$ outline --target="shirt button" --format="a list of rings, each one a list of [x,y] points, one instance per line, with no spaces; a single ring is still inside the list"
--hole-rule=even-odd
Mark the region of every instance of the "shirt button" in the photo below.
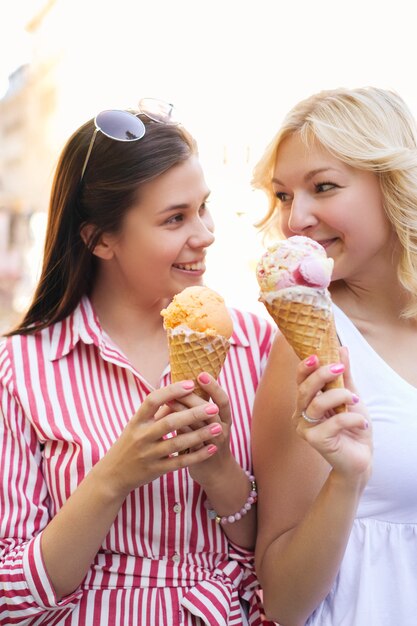
[[[180,563],[179,562],[181,558],[179,554],[178,553],[174,553],[173,558],[172,556],[172,560],[176,563]]]
[[[182,507],[180,503],[175,503],[175,505],[173,507],[173,511],[176,513],[180,513],[182,509]]]

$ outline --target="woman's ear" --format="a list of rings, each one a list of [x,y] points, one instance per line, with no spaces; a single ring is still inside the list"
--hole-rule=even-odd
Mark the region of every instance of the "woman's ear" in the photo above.
[[[113,256],[112,237],[105,233],[101,233],[93,248],[91,250],[90,242],[94,239],[96,232],[96,228],[93,224],[85,223],[80,230],[80,236],[86,246],[90,249],[92,254],[104,260],[110,260]]]

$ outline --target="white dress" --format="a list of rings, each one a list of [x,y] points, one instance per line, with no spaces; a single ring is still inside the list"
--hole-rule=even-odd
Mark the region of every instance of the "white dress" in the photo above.
[[[352,376],[361,398],[367,405],[372,419],[374,443],[373,473],[361,499],[341,567],[332,590],[307,621],[308,626],[417,626],[417,389],[403,379],[384,362],[340,309],[335,306],[336,327],[341,343],[349,348]]]

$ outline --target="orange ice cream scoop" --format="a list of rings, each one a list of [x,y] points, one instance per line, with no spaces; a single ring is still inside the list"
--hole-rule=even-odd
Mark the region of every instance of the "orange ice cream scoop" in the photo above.
[[[210,288],[203,286],[192,286],[186,288],[181,292],[175,296],[167,308],[162,310],[161,314],[164,319],[164,327],[167,329],[173,329],[180,326],[184,326],[195,332],[203,333],[207,335],[221,335],[229,340],[233,332],[233,323],[222,296]]]
[[[195,393],[208,400],[208,395],[198,384],[198,375],[202,372],[207,372],[217,379],[225,361],[230,345],[229,339],[233,331],[233,323],[224,301],[220,295],[207,287],[199,286],[192,286],[185,289],[174,297],[169,306],[161,311],[168,340],[172,383],[188,379],[195,381]]]

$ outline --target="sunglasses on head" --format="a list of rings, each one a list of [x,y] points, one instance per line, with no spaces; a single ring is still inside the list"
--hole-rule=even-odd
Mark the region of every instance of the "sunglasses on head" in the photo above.
[[[95,129],[88,148],[81,174],[80,182],[82,182],[91,154],[94,144],[96,136],[99,131],[109,138],[117,141],[126,142],[136,141],[142,138],[146,131],[146,127],[138,115],[124,110],[104,110],[97,114],[94,120]],[[178,124],[174,116],[174,108],[172,104],[153,98],[143,98],[139,101],[138,112],[144,115],[154,122],[165,124]]]

